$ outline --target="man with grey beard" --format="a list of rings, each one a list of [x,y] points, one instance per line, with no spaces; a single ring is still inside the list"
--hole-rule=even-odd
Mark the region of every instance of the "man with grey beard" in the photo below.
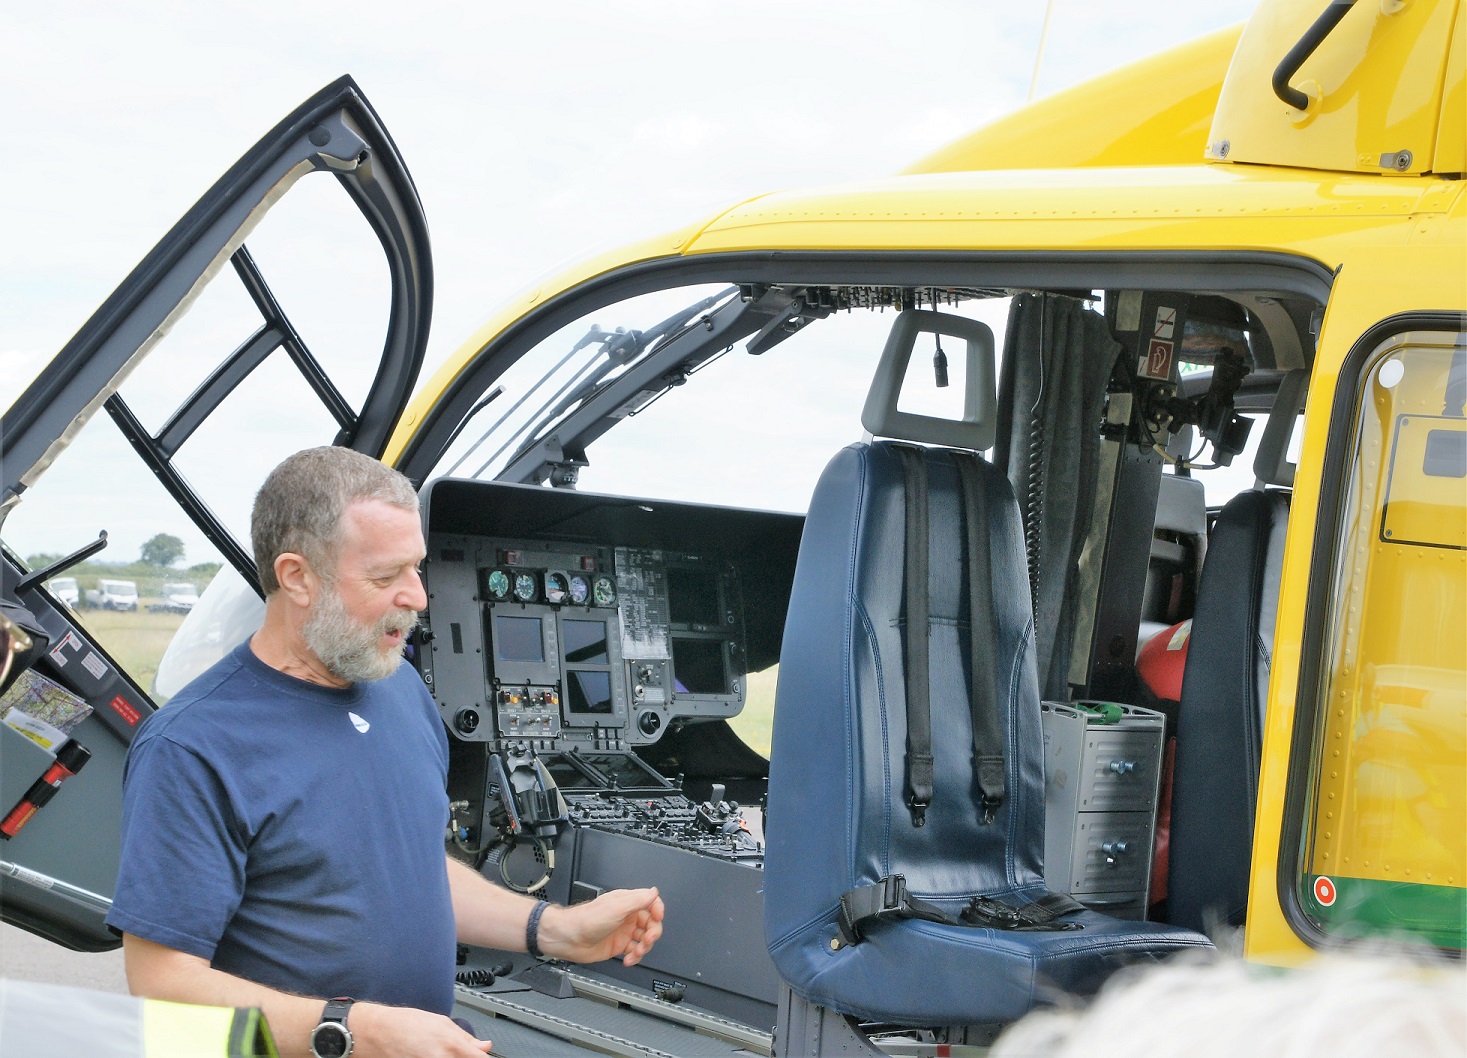
[[[404,645],[427,601],[418,571],[425,554],[416,494],[407,479],[374,460],[340,447],[297,452],[273,471],[256,497],[251,535],[267,607],[263,627],[145,722],[129,751],[124,782],[122,863],[109,924],[123,934],[129,986],[136,994],[185,1002],[264,1008],[283,1056],[410,1058],[481,1055],[489,1048],[451,1021],[456,941],[586,962],[610,958],[637,963],[660,937],[664,906],[655,889],[615,891],[574,907],[557,907],[503,890],[445,854],[447,740],[438,712],[416,672],[401,661]]]

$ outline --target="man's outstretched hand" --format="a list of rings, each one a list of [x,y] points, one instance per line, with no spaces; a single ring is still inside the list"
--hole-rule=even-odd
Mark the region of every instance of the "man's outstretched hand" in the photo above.
[[[592,901],[567,907],[553,906],[547,908],[539,924],[538,945],[547,956],[583,963],[619,958],[628,966],[636,965],[650,950],[661,935],[665,908],[656,888],[607,891]]]

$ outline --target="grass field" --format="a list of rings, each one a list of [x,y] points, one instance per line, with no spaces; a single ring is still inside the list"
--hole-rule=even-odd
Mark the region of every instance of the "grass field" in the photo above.
[[[80,620],[97,639],[112,658],[143,690],[150,690],[161,658],[184,618],[183,614],[147,612],[145,605],[136,612],[101,610],[84,610],[79,613]]]
[[[776,665],[760,672],[748,674],[746,678],[747,688],[746,703],[741,713],[729,721],[730,726],[747,744],[765,757],[769,756],[772,740],[772,726],[778,666]]]

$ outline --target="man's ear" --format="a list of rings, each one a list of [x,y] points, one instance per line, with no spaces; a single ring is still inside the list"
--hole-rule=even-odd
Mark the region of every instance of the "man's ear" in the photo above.
[[[297,553],[285,552],[278,555],[274,562],[274,572],[281,591],[292,603],[303,608],[309,608],[317,597],[320,585],[319,579],[305,557]]]

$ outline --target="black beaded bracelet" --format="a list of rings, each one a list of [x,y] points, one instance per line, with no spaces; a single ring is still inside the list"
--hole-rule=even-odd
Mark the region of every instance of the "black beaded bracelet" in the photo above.
[[[533,958],[540,959],[545,956],[538,945],[538,933],[540,920],[544,912],[550,905],[548,901],[539,900],[530,912],[526,927],[526,950]]]

